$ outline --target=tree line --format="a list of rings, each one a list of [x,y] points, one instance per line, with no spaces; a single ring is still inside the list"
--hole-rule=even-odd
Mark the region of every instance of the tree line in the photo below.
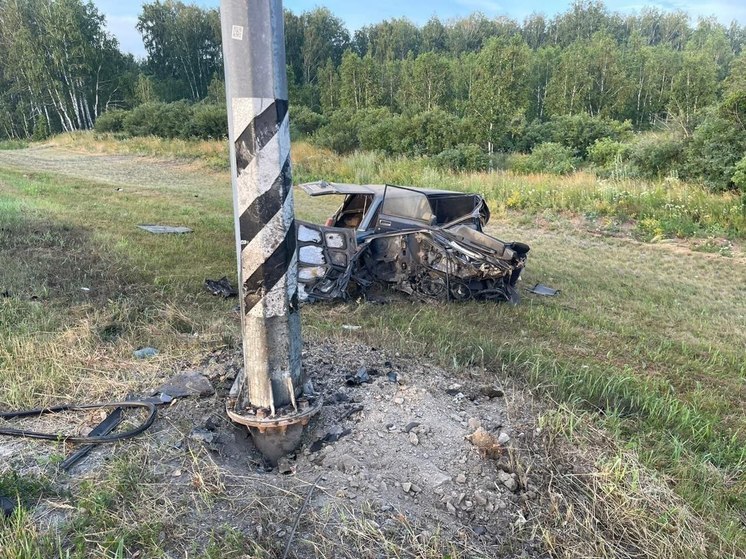
[[[434,17],[420,27],[405,19],[385,20],[350,33],[342,21],[324,7],[299,14],[285,12],[286,51],[293,131],[340,152],[363,149],[430,157],[446,166],[466,168],[494,168],[504,153],[525,153],[527,158],[515,160],[528,169],[542,161],[559,161],[557,168],[570,169],[588,160],[608,174],[623,172],[653,176],[675,172],[722,189],[739,185],[737,167],[746,151],[746,131],[742,119],[746,103],[746,54],[742,53],[746,32],[736,21],[726,27],[709,18],[692,24],[685,13],[646,8],[636,15],[613,14],[599,1],[580,0],[553,19],[534,13],[522,22],[476,14],[446,22]],[[219,12],[171,0],[145,3],[137,23],[147,55],[143,61],[121,53],[114,39],[103,31],[103,19],[92,3],[79,0],[0,0],[0,132],[11,139],[93,127],[132,134],[211,137],[225,135]]]

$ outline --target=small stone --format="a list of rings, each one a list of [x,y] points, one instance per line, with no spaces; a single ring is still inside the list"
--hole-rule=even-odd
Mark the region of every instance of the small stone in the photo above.
[[[472,431],[474,431],[480,428],[481,426],[481,422],[478,418],[474,417],[473,417],[468,420],[467,424],[468,428]]]
[[[414,493],[420,493],[422,490],[423,489],[419,486],[415,484],[411,484],[411,491]]]
[[[188,396],[202,397],[214,395],[215,391],[213,385],[204,375],[197,371],[190,371],[177,375],[171,378],[157,389],[156,393],[165,394],[173,398],[190,397]]]
[[[507,444],[510,440],[510,436],[506,433],[505,432],[501,432],[497,439],[498,443],[498,444],[503,445]]]
[[[438,472],[431,476],[430,475],[430,480],[432,487],[438,487],[442,485],[451,480],[451,477],[446,474],[441,472]]]
[[[402,490],[406,493],[407,493],[411,490],[412,486],[413,485],[409,482],[403,482],[401,485]]]
[[[466,483],[466,477],[463,473],[459,473],[461,474],[458,474],[455,481],[458,483],[462,484]]]
[[[474,502],[479,506],[486,506],[488,501],[487,500],[485,496],[480,492],[476,492],[474,495]]]
[[[205,429],[196,428],[189,433],[189,438],[195,441],[202,442],[208,444],[212,443],[214,440],[216,435],[212,432]]]
[[[182,474],[182,470],[178,469],[177,469],[173,471],[171,475],[173,477],[180,477]]]
[[[498,478],[500,481],[509,491],[514,492],[518,486],[516,481],[512,475],[502,471],[498,471]]]
[[[408,433],[417,427],[420,426],[420,422],[409,422],[404,428],[404,432]]]
[[[451,514],[456,515],[457,510],[456,509],[454,505],[449,501],[447,502],[446,503],[446,508]]]
[[[504,392],[499,388],[493,385],[486,385],[481,387],[480,388],[480,393],[488,398],[496,398],[504,396]]]
[[[145,347],[134,351],[133,354],[135,358],[139,359],[143,359],[152,357],[156,356],[160,352],[156,349],[151,347]]]
[[[393,400],[395,404],[400,405],[404,403],[404,399],[401,397],[397,397]]]
[[[446,393],[449,395],[454,396],[461,392],[460,391],[462,386],[457,383],[456,383],[449,385],[446,389]]]
[[[4,497],[0,497],[0,509],[4,517],[8,517],[12,515],[17,505],[16,501],[11,500],[10,498]]]
[[[409,441],[413,446],[417,446],[419,443],[419,439],[416,433],[410,431],[409,436]]]
[[[398,377],[397,373],[392,371],[387,374],[387,378],[389,382],[396,383],[398,382]]]
[[[293,473],[294,468],[291,462],[285,457],[283,457],[278,460],[278,473],[286,475]]]

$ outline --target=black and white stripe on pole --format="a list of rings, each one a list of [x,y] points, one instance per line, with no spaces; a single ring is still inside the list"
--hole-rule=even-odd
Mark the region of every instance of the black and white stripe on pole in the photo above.
[[[234,212],[241,295],[244,366],[244,376],[239,382],[235,411],[252,407],[273,409],[293,403],[302,385],[300,319],[297,300],[297,257],[290,161],[290,144],[282,5],[281,0],[221,0],[221,16],[234,202]]]

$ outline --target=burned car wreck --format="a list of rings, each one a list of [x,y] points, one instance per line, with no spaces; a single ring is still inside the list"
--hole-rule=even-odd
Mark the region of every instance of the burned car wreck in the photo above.
[[[361,185],[320,182],[301,184],[300,189],[312,196],[333,195],[344,196],[344,201],[324,226],[298,221],[298,268],[299,298],[304,302],[361,296],[374,286],[387,286],[411,295],[427,299],[456,300],[475,299],[518,302],[519,297],[516,285],[527,259],[528,245],[518,242],[506,243],[484,233],[483,228],[491,216],[482,195],[390,185]]]

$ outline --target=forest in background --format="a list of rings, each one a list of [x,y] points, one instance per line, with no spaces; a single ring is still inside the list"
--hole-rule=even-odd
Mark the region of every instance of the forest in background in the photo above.
[[[434,17],[421,27],[405,19],[389,19],[352,32],[325,7],[298,14],[284,13],[292,132],[340,153],[362,150],[429,158],[436,167],[459,170],[511,169],[520,172],[568,173],[586,166],[605,178],[670,178],[702,183],[712,190],[746,189],[746,29],[735,22],[726,27],[709,18],[692,23],[685,13],[647,8],[632,16],[611,12],[600,2],[580,0],[552,19],[536,13],[522,21],[478,15],[443,22]],[[92,3],[75,0],[0,0],[0,139],[43,139],[53,133],[90,129],[122,135],[194,138],[224,138],[226,127],[219,12],[169,0],[144,4],[137,23],[147,55],[142,61],[121,52],[115,39],[105,31],[104,18]]]

